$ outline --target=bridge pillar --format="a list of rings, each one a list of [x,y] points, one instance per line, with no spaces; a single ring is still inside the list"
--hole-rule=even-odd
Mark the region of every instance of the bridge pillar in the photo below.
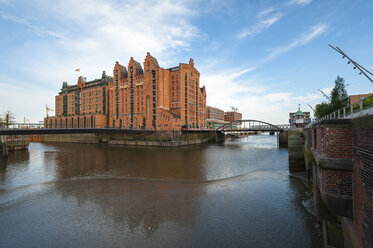
[[[283,130],[278,133],[278,141],[279,147],[287,148],[288,146],[288,131]]]
[[[297,129],[295,130],[288,130],[288,144],[289,164],[289,171],[292,172],[300,172],[305,170],[304,156],[303,151],[302,141],[301,140],[302,130]]]
[[[0,137],[0,144],[1,154],[3,158],[7,158],[8,156],[8,149],[6,136],[2,135]]]
[[[224,132],[220,131],[221,132],[215,132],[215,142],[220,143],[224,143],[225,141],[225,136]]]

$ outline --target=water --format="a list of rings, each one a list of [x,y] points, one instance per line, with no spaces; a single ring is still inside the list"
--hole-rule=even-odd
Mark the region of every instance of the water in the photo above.
[[[321,235],[315,218],[309,208],[310,191],[302,180],[288,176],[288,150],[277,148],[276,136],[251,136],[244,139],[228,141],[222,145],[204,145],[175,149],[130,147],[84,144],[56,144],[30,143],[29,152],[12,153],[7,161],[0,162],[0,246],[5,247],[223,247],[322,247]]]

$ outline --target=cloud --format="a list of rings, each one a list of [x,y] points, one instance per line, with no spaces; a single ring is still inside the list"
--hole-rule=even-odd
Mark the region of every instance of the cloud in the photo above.
[[[264,63],[276,58],[285,53],[295,48],[306,44],[313,40],[319,36],[327,30],[327,25],[323,23],[312,26],[306,33],[303,34],[292,42],[285,46],[280,47],[273,49],[272,50],[269,54],[261,63]]]
[[[31,23],[26,20],[16,16],[4,13],[5,12],[0,11],[0,16],[2,19],[11,21],[16,23],[21,24],[27,27],[35,33],[36,35],[41,36],[47,35],[51,36],[55,38],[59,38],[60,39],[64,37],[62,35],[55,32],[49,30],[41,26],[31,24]]]
[[[259,19],[258,22],[254,24],[249,27],[245,28],[238,33],[237,37],[241,39],[250,36],[248,37],[253,37],[260,33],[264,31],[280,20],[283,16],[283,14],[278,12],[279,13],[274,13],[273,14],[274,10],[273,8],[269,8],[262,11],[258,13],[257,18]]]
[[[38,87],[33,85],[32,87],[20,87],[13,84],[8,84],[0,82],[0,97],[1,101],[0,108],[0,116],[9,109],[15,114],[16,122],[20,123],[24,121],[24,117],[32,123],[37,123],[42,120],[45,113],[45,103],[54,108],[54,98],[55,92]]]
[[[288,3],[288,5],[298,4],[301,5],[307,5],[311,3],[313,1],[311,0],[290,0]]]
[[[195,1],[150,0],[130,2],[124,2],[100,0],[83,0],[79,1],[71,0],[41,1],[35,0],[19,3],[15,6],[21,10],[13,13],[0,12],[0,18],[8,22],[18,24],[20,28],[10,30],[13,38],[23,34],[25,30],[30,30],[34,36],[28,34],[28,40],[18,39],[16,45],[3,53],[7,58],[7,66],[17,68],[18,74],[28,78],[16,84],[20,86],[39,88],[44,88],[51,91],[47,98],[42,97],[44,103],[37,107],[33,105],[28,107],[33,115],[31,119],[43,119],[44,112],[39,109],[44,109],[45,103],[54,102],[54,97],[58,92],[63,81],[75,84],[79,74],[73,70],[80,67],[82,75],[86,76],[88,80],[101,77],[102,70],[106,70],[109,75],[116,60],[126,66],[129,58],[133,57],[142,64],[147,51],[157,58],[162,66],[167,67],[179,62],[176,55],[182,51],[191,49],[191,44],[200,34],[198,28],[192,24],[192,18],[198,14],[195,10]],[[2,87],[0,102],[0,106],[13,106],[13,99],[21,99],[27,94],[6,94]],[[3,74],[0,78],[4,85],[11,85],[13,80],[7,80],[17,75],[8,75],[7,79]],[[22,108],[19,102],[13,111],[22,113]],[[26,108],[27,103],[23,102],[23,108]],[[42,90],[38,95],[43,94]]]
[[[282,81],[275,84],[268,83],[268,80],[264,79],[253,74],[255,68],[250,67],[237,70],[230,70],[220,71],[219,73],[201,74],[201,83],[205,85],[207,90],[208,105],[220,108],[227,111],[229,106],[236,106],[243,115],[243,119],[255,119],[269,122],[275,124],[288,124],[288,114],[297,110],[297,105],[301,103],[301,109],[313,113],[311,109],[308,105],[314,106],[323,100],[323,96],[317,92],[302,94],[298,92],[291,92],[287,90],[278,90],[278,85],[282,85]]]

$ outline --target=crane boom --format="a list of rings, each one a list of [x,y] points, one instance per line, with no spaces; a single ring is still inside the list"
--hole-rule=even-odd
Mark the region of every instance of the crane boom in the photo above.
[[[54,109],[48,107],[47,103],[46,106],[46,117],[50,117],[48,115],[49,111],[54,111]]]

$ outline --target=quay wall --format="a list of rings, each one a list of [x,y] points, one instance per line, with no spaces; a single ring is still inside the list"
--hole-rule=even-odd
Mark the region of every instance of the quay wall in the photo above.
[[[174,147],[198,144],[212,142],[220,142],[224,141],[224,135],[219,133],[211,132],[191,133],[186,133],[179,131],[159,131],[154,133],[130,134],[69,134],[47,135],[42,135],[34,139],[44,142],[78,143],[105,143],[113,145],[149,146]]]
[[[1,135],[0,138],[0,158],[3,157],[7,157],[9,152],[20,150],[27,150],[29,145],[30,141],[28,136],[21,136],[5,135]]]
[[[305,155],[306,168],[312,167],[309,179],[313,183],[314,191],[314,201],[315,205],[323,204],[328,210],[332,214],[339,220],[343,233],[345,247],[373,247],[373,137],[373,116],[359,117],[361,118],[350,119],[325,120],[310,127],[303,130],[304,136],[303,147]],[[326,245],[330,245],[327,240]]]

